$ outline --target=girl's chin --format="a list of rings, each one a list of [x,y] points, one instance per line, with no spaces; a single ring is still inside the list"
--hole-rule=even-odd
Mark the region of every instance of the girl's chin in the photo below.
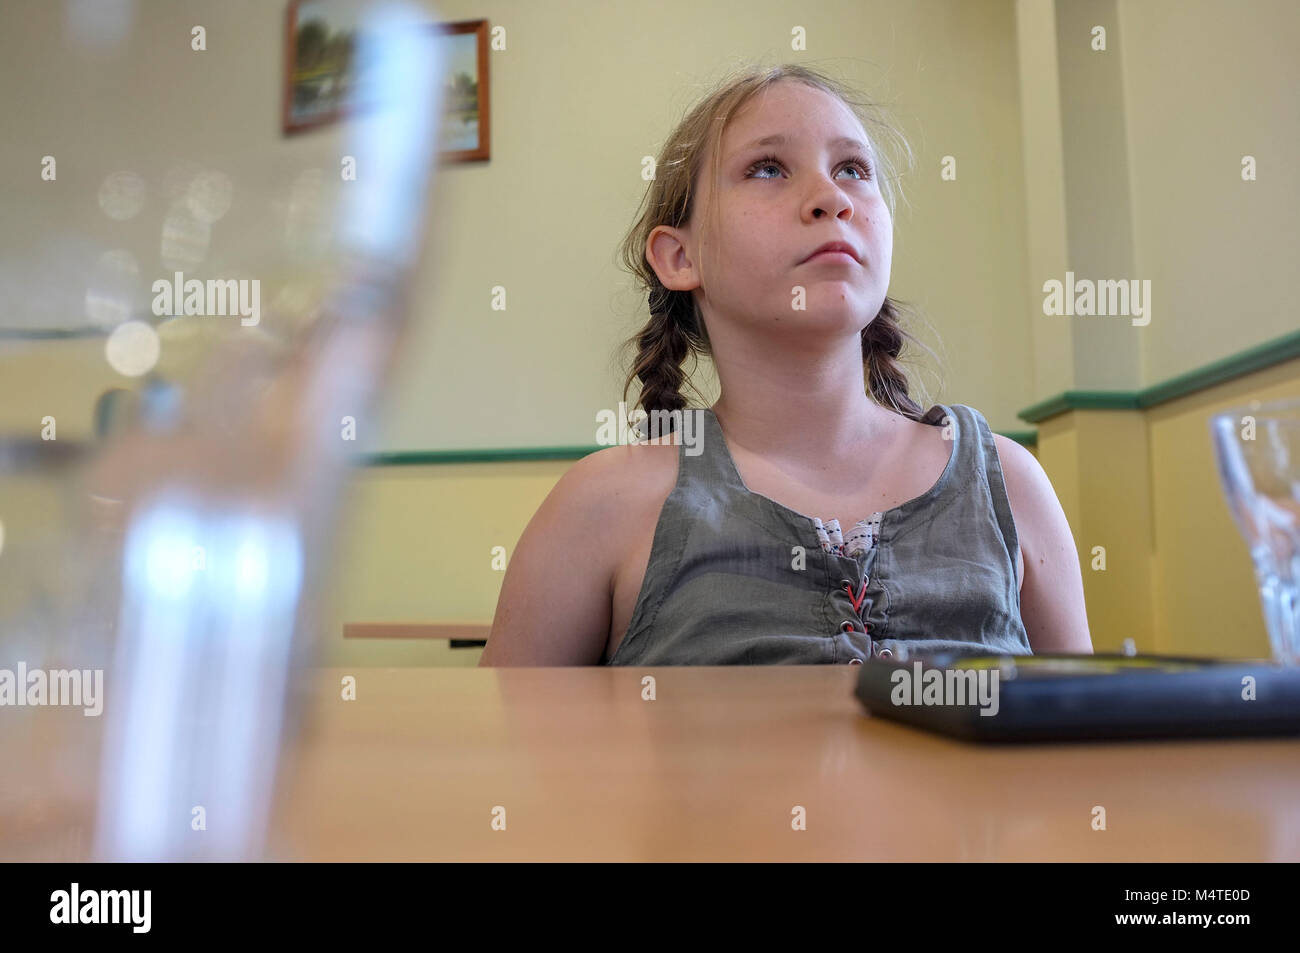
[[[807,339],[816,337],[828,340],[858,336],[871,323],[858,312],[847,314],[829,314],[815,315],[808,312],[798,312],[792,315],[781,316],[765,325],[766,330],[786,336],[797,336]]]
[[[817,328],[830,332],[840,331],[859,332],[880,310],[883,300],[871,305],[854,296],[846,296],[844,301],[810,306],[806,309],[774,314],[775,323],[783,327]]]

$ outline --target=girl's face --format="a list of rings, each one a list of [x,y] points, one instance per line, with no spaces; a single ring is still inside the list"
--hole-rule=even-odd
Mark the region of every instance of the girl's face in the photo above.
[[[702,295],[703,310],[713,336],[719,319],[727,324],[839,335],[859,333],[878,314],[888,290],[892,256],[892,220],[876,179],[875,159],[860,121],[837,98],[802,83],[785,80],[759,93],[736,115],[723,135],[717,191],[712,190],[712,154],[705,155],[691,223],[680,231]],[[856,260],[840,255],[824,255],[808,260],[813,251],[827,242],[844,242],[855,250]],[[755,143],[772,136],[786,137],[784,142]]]

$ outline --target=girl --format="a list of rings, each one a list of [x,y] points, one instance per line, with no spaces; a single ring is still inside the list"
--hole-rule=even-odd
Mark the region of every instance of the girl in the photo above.
[[[829,77],[802,67],[755,68],[713,92],[668,137],[644,213],[624,244],[624,257],[649,292],[651,320],[634,338],[639,350],[623,394],[636,378],[652,439],[591,453],[568,470],[528,524],[509,564],[481,665],[849,664],[919,652],[1091,652],[1079,563],[1068,523],[1047,477],[1031,453],[992,432],[980,412],[964,405],[917,405],[897,359],[905,339],[899,304],[887,297],[892,251],[893,169],[865,132],[867,123],[892,132]],[[681,392],[687,353],[713,358],[722,394],[710,408],[688,408]]]

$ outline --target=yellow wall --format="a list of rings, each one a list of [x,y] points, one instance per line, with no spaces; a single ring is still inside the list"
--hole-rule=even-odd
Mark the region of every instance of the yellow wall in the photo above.
[[[1294,61],[1278,58],[1298,37],[1297,9],[1292,4],[1261,2],[1245,11],[1210,2],[1086,2],[1064,5],[1048,0],[1017,0],[1015,18],[1029,280],[1024,312],[1032,371],[1016,385],[1035,400],[1076,388],[1138,390],[1294,329],[1294,314],[1279,286],[1295,256],[1296,179],[1279,173],[1300,128],[1285,101],[1296,86]],[[1295,361],[1144,411],[1073,411],[1041,422],[1037,452],[1065,509],[1078,545],[1094,646],[1117,651],[1126,637],[1146,652],[1235,655],[1266,654],[1268,647],[1248,555],[1225,506],[1215,473],[1205,418],[1221,407],[1300,392]],[[1047,318],[1041,314],[1041,282],[1071,268],[1080,276],[1153,278],[1153,321],[1142,329],[1122,320]],[[557,464],[521,464],[496,468],[507,476],[532,467],[509,498],[536,504],[564,467]],[[353,562],[376,559],[388,531],[377,524],[354,540]],[[1264,180],[1240,181],[1240,155],[1263,151],[1273,171]],[[495,592],[492,573],[476,570],[465,577],[471,587],[486,586],[478,619],[489,620]],[[465,501],[474,514],[500,504],[467,485]],[[1090,27],[1107,27],[1109,55],[1089,49]],[[368,473],[358,480],[381,497],[386,476]],[[1113,195],[1112,171],[1118,155],[1123,195]],[[1236,318],[1226,322],[1223,308],[1205,304],[1230,301]],[[1232,62],[1232,69],[1204,70],[1206,62]],[[994,428],[1018,425],[991,413]],[[1231,104],[1249,99],[1245,114]],[[416,652],[390,644],[383,651]],[[382,589],[370,600],[382,608]]]
[[[614,258],[644,192],[643,158],[656,155],[672,126],[704,90],[746,62],[797,62],[824,69],[888,108],[915,150],[896,221],[891,294],[919,305],[928,321],[916,333],[947,360],[921,379],[931,399],[978,405],[996,428],[1019,428],[1015,412],[1033,398],[1024,296],[1007,291],[1026,287],[1025,188],[1021,154],[1014,6],[1009,0],[828,0],[799,6],[761,0],[744,5],[668,0],[651,4],[504,0],[488,10],[471,0],[443,0],[435,9],[444,22],[488,16],[505,48],[491,53],[492,159],[444,167],[433,214],[447,232],[416,281],[417,321],[384,409],[357,425],[362,450],[420,450],[592,444],[597,411],[617,408],[624,372],[616,345],[646,321],[645,302]],[[130,251],[140,264],[140,292],[169,271],[158,263],[167,176],[186,163],[227,173],[235,188],[230,213],[213,226],[208,256],[187,277],[233,268],[255,277],[286,230],[297,175],[320,168],[332,182],[348,141],[344,123],[285,139],[279,129],[284,3],[258,0],[137,5],[127,68],[74,52],[64,36],[63,4],[15,0],[0,9],[0,79],[15,106],[0,144],[0,173],[23,201],[6,207],[0,250],[0,293],[22,287],[40,240],[56,227],[93,245]],[[66,389],[81,412],[68,411],[69,434],[82,431],[100,384],[132,381],[86,365],[77,342],[51,342],[11,359],[42,367],[33,380],[7,387],[9,359],[0,347],[0,413],[20,424]],[[150,191],[141,215],[114,223],[101,212],[96,198],[103,178],[122,169],[142,174]],[[85,275],[67,267],[62,280],[8,306],[57,311],[68,324],[84,320]],[[47,150],[60,159],[58,184],[39,182],[37,162]],[[194,22],[207,28],[208,50],[190,52],[187,38]],[[958,179],[944,183],[938,172],[943,155],[957,157]],[[790,49],[795,27],[807,34],[807,51]],[[492,309],[495,288],[505,291],[506,310]],[[143,292],[131,303],[147,309],[151,297]]]
[[[1039,429],[1038,457],[1054,483],[1072,529],[1083,573],[1090,629],[1096,651],[1119,651],[1124,638],[1132,638],[1140,651],[1153,651],[1150,582],[1152,552],[1149,547],[1151,511],[1147,490],[1152,480],[1145,418],[1138,411],[1077,411],[1046,420]]]
[[[1016,0],[1016,17],[1028,237],[1028,334],[1033,343],[1033,403],[1068,389],[1139,390],[1295,330],[1297,324],[1288,284],[1300,252],[1300,180],[1289,172],[1300,145],[1300,122],[1293,102],[1300,77],[1294,50],[1300,41],[1300,5],[1288,0],[1252,0],[1238,4],[1207,0]],[[1067,269],[1080,278],[1132,278],[1152,281],[1152,321],[1143,328],[1119,318],[1043,316],[1043,281],[1063,278]],[[1258,178],[1242,181],[1242,159],[1255,158]],[[1106,50],[1092,49],[1095,28],[1105,29]]]
[[[1300,206],[1300,186],[1289,172],[1300,138],[1294,95],[1300,75],[1293,52],[1300,39],[1300,6],[1284,0],[1231,4],[1203,0],[1017,0],[1032,289],[1072,268],[1078,277],[1147,279],[1152,283],[1151,322],[1143,328],[1117,317],[1032,317],[1038,401],[1068,390],[1138,391],[1294,331],[1297,324],[1288,282],[1300,253],[1294,210]],[[1206,418],[1216,409],[1300,392],[1294,361],[1143,411],[1074,411],[1040,422],[1038,456],[1055,485],[1078,544],[1095,647],[1110,650],[1132,637],[1140,650],[1200,654],[1264,654],[1268,646],[1247,552],[1225,506],[1213,465]],[[1242,156],[1257,161],[1258,179],[1242,181]],[[1106,29],[1107,50],[1092,50],[1092,30]],[[1094,568],[1094,547],[1104,547],[1107,569]]]
[[[477,664],[479,649],[450,649],[446,642],[431,640],[342,640],[342,626],[348,622],[490,623],[503,573],[493,568],[493,547],[502,546],[508,555],[531,516],[571,461],[533,461],[496,464],[468,464],[364,468],[355,472],[346,503],[349,515],[336,565],[322,632],[322,650],[329,664]]]
[[[827,70],[888,105],[917,153],[897,219],[891,293],[919,305],[932,328],[917,332],[947,360],[920,377],[925,399],[978,406],[996,430],[1025,429],[1016,412],[1066,389],[1140,389],[1294,329],[1296,313],[1287,287],[1296,259],[1295,96],[1300,7],[1288,0],[949,0],[789,4],[725,3],[590,4],[584,0],[497,3],[489,12],[468,0],[438,4],[444,21],[486,16],[505,31],[506,49],[492,53],[493,160],[444,169],[437,212],[452,237],[419,275],[417,328],[383,409],[361,425],[362,450],[425,450],[594,443],[596,412],[617,406],[623,376],[614,345],[640,325],[645,305],[613,258],[645,187],[639,169],[701,92],[741,62],[804,62]],[[93,60],[51,58],[61,5],[22,0],[0,12],[0,79],[26,107],[8,121],[0,161],[7,183],[26,182],[34,142],[73,158],[50,216],[97,240],[135,247],[147,274],[156,270],[158,208],[134,232],[113,232],[94,202],[102,176],[162,150],[228,169],[237,189],[228,229],[214,228],[214,255],[238,250],[238,216],[282,207],[295,172],[336,160],[344,126],[286,140],[278,132],[283,4],[252,2],[202,5],[211,48],[202,68],[170,46],[175,30],[187,35],[194,5],[159,6],[137,24],[133,42],[165,62],[170,81],[160,89],[143,67],[123,85],[96,87]],[[1080,547],[1095,645],[1104,650],[1131,636],[1143,650],[1262,653],[1265,644],[1248,561],[1214,478],[1204,417],[1219,405],[1300,392],[1294,362],[1143,412],[1075,411],[1041,423],[1038,455],[1054,483]],[[478,652],[419,642],[344,642],[344,621],[489,622],[503,574],[491,564],[493,546],[510,547],[569,461],[371,468],[355,472],[346,502],[347,523],[321,625],[323,657],[341,664],[476,663]],[[6,433],[35,434],[42,414],[57,414],[62,438],[89,435],[93,398],[108,386],[134,386],[102,365],[102,342],[87,339],[0,349],[0,424]],[[1045,318],[1040,284],[1070,267],[1082,277],[1150,278],[1155,286],[1153,323],[1140,329],[1121,319]],[[44,218],[0,222],[4,258],[28,253]],[[163,371],[182,368],[199,341],[164,340]],[[1108,28],[1107,53],[1087,48],[1093,24]],[[1240,157],[1257,156],[1259,180],[1241,182]],[[958,158],[957,182],[939,179],[942,156]],[[507,288],[507,311],[490,310],[490,289]],[[806,30],[808,52],[789,50],[793,28]],[[1091,548],[1106,549],[1106,572],[1091,570]],[[84,101],[79,123],[54,104]]]
[[[1300,145],[1300,116],[1295,95],[1300,85],[1300,5],[1292,0],[1251,0],[1238,4],[1213,0],[1129,0],[1119,6],[1133,217],[1135,270],[1157,288],[1156,314],[1143,339],[1143,381],[1149,385],[1295,330],[1299,326],[1291,281],[1300,257],[1300,179],[1293,172]],[[1257,160],[1257,180],[1248,182],[1241,179],[1242,158],[1248,154]]]

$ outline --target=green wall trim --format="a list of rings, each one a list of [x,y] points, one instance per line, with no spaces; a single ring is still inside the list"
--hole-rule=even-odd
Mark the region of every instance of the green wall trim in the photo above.
[[[1118,391],[1067,391],[1020,411],[1017,416],[1029,423],[1037,423],[1071,410],[1082,409],[1107,410],[1128,410],[1139,409],[1139,393]]]
[[[380,453],[359,456],[356,466],[391,466],[460,463],[491,463],[542,460],[554,460],[579,459],[604,448],[604,446],[563,446],[524,448],[487,448],[479,450],[407,451]]]
[[[575,460],[606,448],[599,445],[587,446],[569,446],[436,451],[405,451],[359,455],[354,466],[380,466],[433,465],[463,463],[494,463],[545,460]],[[1026,446],[1036,446],[1038,433],[1032,429],[1000,432],[1004,436]]]
[[[1144,409],[1209,388],[1233,379],[1300,357],[1300,332],[1292,332],[1138,391],[1066,391],[1026,408],[1017,415],[1028,423],[1037,423],[1071,410],[1127,410]]]
[[[1024,446],[1036,446],[1037,442],[1037,430],[1015,430],[1013,431],[995,431],[998,433]]]

